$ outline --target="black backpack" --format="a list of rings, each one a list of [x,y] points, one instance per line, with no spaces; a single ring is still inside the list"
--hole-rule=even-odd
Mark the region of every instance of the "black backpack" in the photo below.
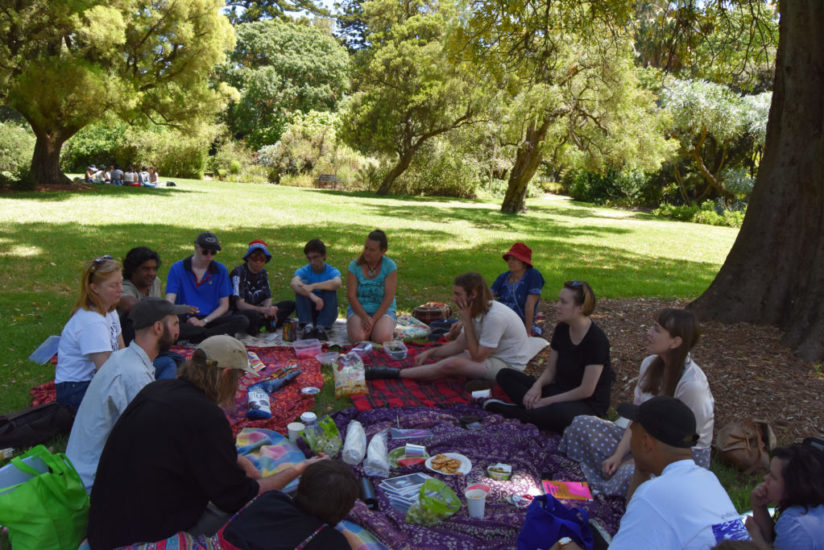
[[[70,432],[74,418],[74,415],[70,407],[56,402],[50,402],[0,416],[0,448],[27,448],[47,441],[56,435]]]

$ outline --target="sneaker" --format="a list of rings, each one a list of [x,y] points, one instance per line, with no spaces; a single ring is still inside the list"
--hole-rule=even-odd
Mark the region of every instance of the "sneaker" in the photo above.
[[[314,337],[321,341],[326,341],[328,340],[328,336],[326,332],[322,327],[319,327],[314,330]]]
[[[466,392],[470,394],[475,391],[492,389],[495,385],[494,381],[482,379],[474,379],[467,382],[464,387]]]
[[[306,325],[302,330],[300,339],[306,339],[315,338],[315,330],[313,326],[311,325]]]
[[[499,406],[514,407],[518,406],[513,403],[509,403],[499,399],[493,398],[488,399],[483,403],[482,408],[486,410],[490,410],[489,407],[491,405]],[[493,412],[497,412],[494,409]]]

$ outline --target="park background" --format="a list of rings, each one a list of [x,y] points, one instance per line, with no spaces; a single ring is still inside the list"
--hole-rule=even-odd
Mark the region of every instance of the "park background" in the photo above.
[[[618,300],[662,299],[685,305],[708,289],[733,246],[753,197],[765,153],[779,47],[779,14],[775,3],[755,1],[677,2],[485,2],[350,0],[333,5],[245,0],[226,6],[212,0],[171,3],[134,0],[83,3],[34,0],[0,16],[0,206],[1,348],[0,412],[26,407],[29,388],[53,377],[53,370],[27,362],[28,353],[69,318],[84,261],[107,252],[121,258],[130,247],[145,244],[161,252],[163,279],[170,263],[188,254],[196,233],[214,230],[225,244],[219,260],[235,266],[250,239],[265,238],[275,255],[269,271],[277,297],[287,298],[286,281],[302,260],[301,244],[318,235],[330,245],[330,262],[341,268],[357,253],[368,230],[384,228],[401,271],[399,305],[404,311],[430,299],[447,300],[452,277],[471,268],[491,277],[504,269],[499,255],[518,239],[529,243],[547,280],[543,298],[550,302],[565,279],[588,279],[601,297]],[[178,186],[153,190],[70,185],[90,164],[152,165]],[[787,385],[821,392],[820,358],[805,363],[786,353],[779,337],[768,340]],[[726,366],[757,386],[772,366],[763,342],[752,342],[751,356]],[[805,396],[764,416],[799,417],[820,430],[824,422]],[[767,410],[788,397],[767,385],[771,396],[753,395]],[[743,486],[736,504],[746,506],[747,479],[732,473],[726,487]],[[771,208],[787,218],[802,220],[776,197]],[[821,210],[822,199],[807,201],[801,183],[795,201]],[[819,73],[799,71],[821,91]],[[640,325],[613,339],[640,337]]]

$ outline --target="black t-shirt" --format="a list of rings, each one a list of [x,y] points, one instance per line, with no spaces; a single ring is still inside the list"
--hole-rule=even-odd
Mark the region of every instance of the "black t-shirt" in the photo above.
[[[210,501],[227,513],[234,513],[258,494],[259,484],[247,476],[237,464],[237,454],[230,426],[222,410],[187,380],[159,380],[149,384],[136,396],[117,421],[102,452],[91,496],[88,531],[91,549],[106,549],[134,543],[158,541],[194,526]]]
[[[248,305],[259,305],[272,296],[269,284],[267,271],[263,269],[257,274],[251,272],[248,268],[246,264],[241,264],[232,270],[230,274],[230,280],[232,284],[232,302],[233,306],[238,298],[243,299]]]
[[[303,548],[307,550],[349,550],[350,546],[345,537],[331,526],[325,524],[317,518],[306,513],[296,506],[289,496],[279,491],[270,491],[260,496],[227,525],[223,532],[223,538],[229,543],[242,550],[292,550],[314,534],[310,541]]]
[[[554,382],[564,391],[571,390],[581,385],[586,365],[604,365],[593,395],[586,400],[598,408],[603,408],[603,415],[609,407],[611,387],[614,376],[610,363],[610,347],[608,339],[602,329],[592,322],[589,329],[584,337],[578,345],[572,343],[569,333],[569,325],[565,323],[559,323],[555,328],[550,347],[558,352],[558,359]]]

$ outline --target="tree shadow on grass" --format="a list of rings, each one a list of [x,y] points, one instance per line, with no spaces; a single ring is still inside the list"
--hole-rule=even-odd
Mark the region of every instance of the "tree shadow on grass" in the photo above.
[[[63,201],[80,196],[99,196],[126,198],[131,198],[137,195],[150,194],[160,197],[169,196],[180,194],[204,193],[204,191],[193,189],[187,189],[164,187],[153,188],[104,185],[96,185],[90,189],[66,190],[39,192],[24,192],[4,194],[0,197],[4,199],[15,199],[38,200],[46,202],[54,202]]]

